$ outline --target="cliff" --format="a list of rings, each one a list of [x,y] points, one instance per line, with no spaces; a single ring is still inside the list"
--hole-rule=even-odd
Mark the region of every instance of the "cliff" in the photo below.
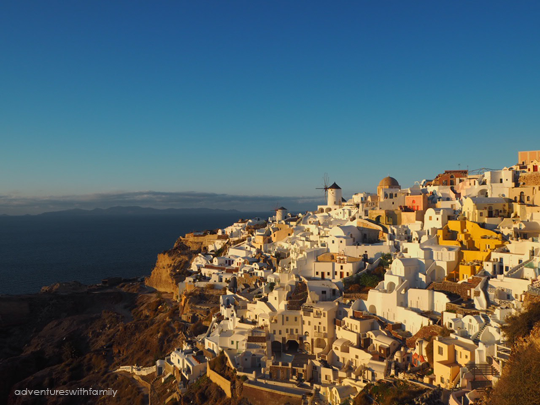
[[[154,268],[150,276],[145,279],[145,284],[159,291],[173,294],[174,298],[178,298],[178,283],[184,280],[188,272],[192,259],[199,253],[199,249],[193,249],[184,242],[184,238],[179,238],[172,249],[163,252],[159,254]]]
[[[145,367],[154,365],[156,360],[182,345],[189,326],[179,318],[178,303],[166,299],[148,289],[138,282],[128,282],[112,288],[107,286],[85,286],[85,291],[45,293],[29,295],[0,297],[0,308],[15,310],[21,315],[16,321],[0,319],[0,403],[17,405],[42,403],[81,404],[91,403],[148,404],[148,392],[143,392],[138,384],[129,374],[112,372],[122,366],[137,365]],[[118,390],[117,397],[75,396],[39,397],[29,395],[15,395],[15,391],[27,389],[76,389],[81,387]],[[174,389],[172,384],[156,384],[155,388]],[[165,393],[154,403],[163,403],[170,393]],[[55,290],[54,286],[46,290]]]

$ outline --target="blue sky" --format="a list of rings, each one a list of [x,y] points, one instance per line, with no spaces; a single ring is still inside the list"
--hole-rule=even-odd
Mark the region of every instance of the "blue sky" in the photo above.
[[[380,179],[390,174],[406,186],[450,168],[499,168],[516,163],[518,150],[540,149],[540,75],[540,4],[536,1],[507,2],[489,1],[350,1],[334,2],[304,1],[169,1],[47,1],[3,2],[0,6],[0,196],[8,200],[140,192],[144,191],[292,197],[317,196],[325,172],[344,189],[345,197],[359,191],[374,191]],[[254,210],[274,207],[253,206]]]

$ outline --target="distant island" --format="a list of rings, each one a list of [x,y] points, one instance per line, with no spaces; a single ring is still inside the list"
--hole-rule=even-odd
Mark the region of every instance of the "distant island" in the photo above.
[[[108,208],[97,208],[89,210],[85,209],[72,209],[47,212],[36,215],[43,216],[110,216],[114,215],[139,216],[158,215],[163,216],[194,214],[217,215],[228,213],[240,213],[240,211],[232,209],[227,210],[221,209],[197,208],[179,208],[159,209],[147,207],[133,206],[116,206]]]

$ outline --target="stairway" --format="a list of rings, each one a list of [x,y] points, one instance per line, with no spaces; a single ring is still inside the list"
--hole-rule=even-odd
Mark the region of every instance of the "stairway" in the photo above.
[[[479,331],[472,336],[471,339],[476,345],[478,345],[480,341],[479,337],[480,337],[482,333],[490,323],[490,318],[485,314],[481,314],[481,316],[483,319],[485,323],[482,326]]]

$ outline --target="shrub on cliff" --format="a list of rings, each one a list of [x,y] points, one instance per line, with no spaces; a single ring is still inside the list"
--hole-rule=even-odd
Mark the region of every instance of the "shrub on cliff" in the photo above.
[[[507,320],[508,324],[503,328],[509,340],[512,344],[512,354],[503,370],[501,378],[490,395],[487,403],[494,405],[532,405],[540,404],[540,304],[533,304],[524,312]]]
[[[515,344],[518,338],[522,338],[528,335],[536,324],[540,321],[540,303],[535,303],[530,306],[527,311],[523,312],[520,314],[506,318],[507,325],[503,326],[503,330],[507,337],[508,341],[511,345]]]
[[[492,393],[489,403],[492,405],[540,405],[540,351],[538,347],[531,345],[514,353],[509,361],[503,370],[502,376]]]

